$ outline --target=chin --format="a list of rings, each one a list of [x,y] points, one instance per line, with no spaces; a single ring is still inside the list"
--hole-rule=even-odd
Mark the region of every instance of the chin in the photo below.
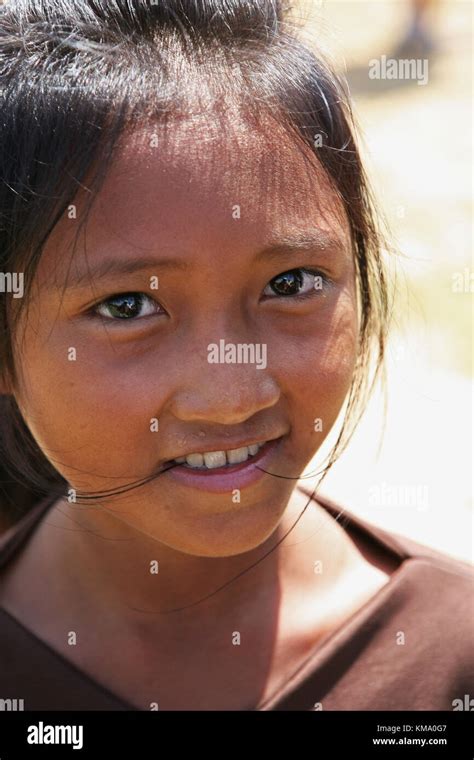
[[[177,551],[195,556],[222,558],[243,554],[258,548],[272,535],[277,528],[285,508],[284,504],[276,508],[267,504],[260,508],[256,506],[213,514],[185,513],[179,509],[175,512],[173,524],[165,526],[161,521],[160,529],[153,531],[155,538]]]

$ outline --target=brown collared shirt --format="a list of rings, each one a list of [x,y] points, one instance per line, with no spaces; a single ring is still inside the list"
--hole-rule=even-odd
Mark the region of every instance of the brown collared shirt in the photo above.
[[[474,568],[467,563],[455,559],[401,536],[387,532],[357,517],[330,500],[319,495],[316,500],[346,529],[357,532],[372,545],[375,552],[389,555],[397,560],[397,568],[383,587],[339,628],[324,641],[316,643],[313,651],[278,692],[260,706],[259,710],[454,710],[474,695]],[[20,710],[132,710],[136,709],[100,685],[41,640],[0,605],[0,709],[13,709],[8,700],[22,700]],[[21,551],[54,500],[44,499],[0,537],[0,575],[14,554]]]

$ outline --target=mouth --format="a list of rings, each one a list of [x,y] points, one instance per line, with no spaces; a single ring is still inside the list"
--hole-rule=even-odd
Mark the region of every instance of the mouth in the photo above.
[[[164,466],[173,465],[179,465],[189,469],[202,471],[227,469],[254,459],[257,457],[259,451],[273,441],[262,441],[257,443],[245,446],[234,449],[192,453],[166,462]]]
[[[202,490],[223,493],[251,485],[262,479],[266,474],[264,470],[273,458],[285,436],[267,441],[263,441],[236,449],[194,453],[165,462],[165,475],[182,485]]]

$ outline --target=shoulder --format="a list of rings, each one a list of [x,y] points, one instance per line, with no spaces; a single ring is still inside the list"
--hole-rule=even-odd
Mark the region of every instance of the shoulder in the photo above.
[[[374,542],[390,551],[402,561],[409,559],[417,559],[426,561],[426,565],[444,572],[450,577],[452,583],[456,584],[456,578],[459,578],[460,586],[472,584],[474,580],[474,565],[466,561],[453,557],[438,550],[399,533],[386,530],[348,510],[345,505],[338,503],[324,495],[317,494],[313,498],[324,507],[345,526],[350,525],[357,530],[362,532]],[[303,490],[309,495],[309,491]]]
[[[32,507],[18,520],[7,528],[0,536],[0,610],[2,605],[2,592],[5,579],[15,571],[17,559],[22,556],[25,548],[29,542],[30,538],[34,535],[41,523],[43,518],[49,511],[57,501],[57,497],[49,495],[39,501]]]
[[[0,535],[0,573],[2,572],[10,558],[21,548],[38,525],[43,517],[56,500],[56,497],[48,496],[39,501],[33,506],[15,522],[7,527]]]
[[[445,660],[467,657],[474,667],[473,629],[474,609],[474,566],[468,562],[451,556],[398,533],[385,530],[349,512],[344,506],[318,494],[316,499],[335,516],[342,516],[341,524],[349,524],[363,532],[372,540],[398,557],[398,567],[386,589],[393,587],[385,611],[388,616],[390,603],[397,607],[396,619],[407,624],[421,647],[443,646]]]
[[[328,709],[368,709],[453,710],[472,690],[474,679],[473,623],[474,615],[474,567],[467,562],[452,557],[400,534],[382,529],[348,511],[344,506],[318,494],[315,500],[330,511],[343,527],[349,527],[361,531],[369,540],[398,558],[397,567],[386,585],[341,634],[344,651],[349,652],[352,666],[326,699]],[[355,650],[358,658],[352,661]]]

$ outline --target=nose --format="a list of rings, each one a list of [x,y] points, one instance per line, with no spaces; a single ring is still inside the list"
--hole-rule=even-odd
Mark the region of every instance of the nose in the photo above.
[[[238,361],[239,357],[245,358],[243,349],[239,351],[239,346],[254,346],[254,355],[257,351],[256,344],[231,343],[221,340],[216,344],[206,344],[219,347],[205,352],[197,352],[188,357],[180,373],[180,385],[174,394],[170,404],[172,413],[180,420],[188,422],[206,422],[220,424],[233,425],[244,422],[259,412],[276,405],[280,397],[280,388],[266,366],[259,368],[256,363]],[[238,360],[234,362],[219,361],[218,359],[233,358],[232,354]]]

